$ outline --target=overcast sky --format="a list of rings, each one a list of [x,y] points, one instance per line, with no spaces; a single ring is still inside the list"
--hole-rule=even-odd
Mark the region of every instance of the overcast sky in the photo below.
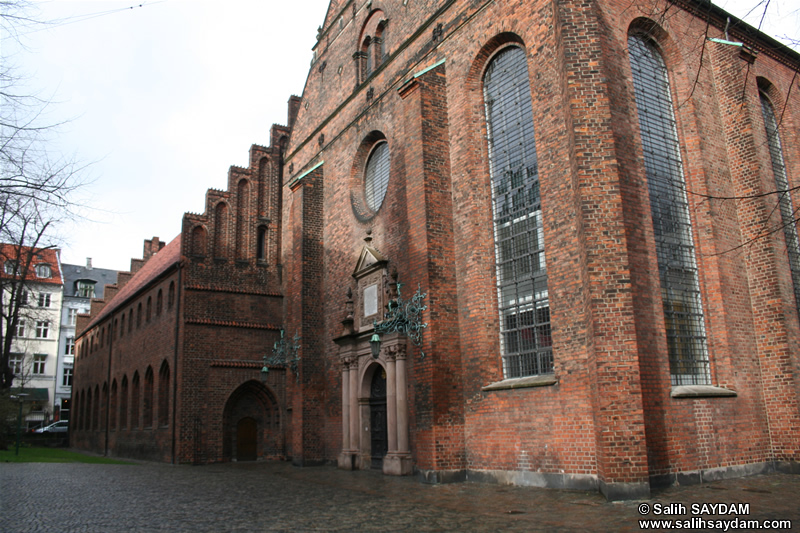
[[[128,270],[131,257],[141,257],[143,239],[157,236],[167,242],[179,234],[183,212],[203,212],[206,188],[226,189],[229,165],[247,166],[250,144],[268,144],[271,124],[286,124],[288,96],[302,94],[317,30],[326,15],[328,0],[174,0],[135,2],[58,0],[38,3],[38,19],[65,21],[23,36],[28,49],[14,59],[28,72],[37,93],[54,101],[47,114],[54,122],[71,119],[61,131],[57,148],[91,164],[87,173],[93,181],[84,191],[84,201],[93,208],[79,226],[63,229],[62,262],[82,265],[91,256],[95,267]],[[797,36],[800,29],[799,7],[788,7],[797,0],[772,0],[764,31],[774,36]],[[759,0],[720,0],[717,4],[742,19]],[[760,20],[750,17],[745,19],[756,27]]]

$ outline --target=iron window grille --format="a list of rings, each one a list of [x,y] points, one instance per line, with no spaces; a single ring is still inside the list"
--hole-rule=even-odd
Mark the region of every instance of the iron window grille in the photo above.
[[[763,91],[760,95],[761,105],[766,131],[773,172],[775,180],[782,225],[793,283],[796,306],[800,312],[800,244],[797,233],[796,220],[797,215],[792,203],[778,126],[773,107]]]
[[[546,269],[538,169],[527,62],[524,50],[518,47],[510,47],[498,54],[488,66],[484,79],[484,97],[488,134],[490,173],[492,188],[497,287],[500,319],[500,340],[505,379],[553,373],[553,361],[548,287]]]
[[[659,272],[672,385],[710,384],[710,369],[704,318],[690,217],[676,124],[667,70],[661,55],[650,41],[638,35],[631,35],[628,44],[649,195]]]

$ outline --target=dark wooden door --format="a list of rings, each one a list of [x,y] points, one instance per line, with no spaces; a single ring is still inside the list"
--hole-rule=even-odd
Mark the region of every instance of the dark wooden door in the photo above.
[[[370,401],[371,437],[371,466],[378,469],[382,468],[383,458],[387,453],[388,447],[387,424],[386,381],[385,371],[380,369],[375,372],[372,380]]]
[[[250,417],[239,419],[237,426],[237,448],[236,453],[237,461],[255,461],[257,458],[257,421]]]

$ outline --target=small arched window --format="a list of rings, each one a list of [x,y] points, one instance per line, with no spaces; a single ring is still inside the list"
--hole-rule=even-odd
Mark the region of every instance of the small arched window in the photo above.
[[[152,297],[148,296],[146,303],[146,322],[149,323],[151,319],[152,313]]]
[[[174,281],[171,281],[169,286],[168,293],[168,308],[171,309],[173,308],[175,297],[175,285]]]
[[[157,293],[156,312],[156,316],[160,316],[160,315],[162,311],[163,303],[163,292],[160,288]]]
[[[268,230],[266,226],[259,226],[257,233],[257,247],[256,245],[257,259],[260,261],[267,261],[267,238]]]

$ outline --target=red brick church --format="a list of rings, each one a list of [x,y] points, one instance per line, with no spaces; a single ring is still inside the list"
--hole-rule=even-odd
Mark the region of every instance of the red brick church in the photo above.
[[[389,476],[413,474],[428,482],[472,480],[601,491],[610,499],[647,497],[651,487],[779,470],[800,471],[800,252],[795,213],[800,206],[800,55],[703,0],[673,0],[648,10],[626,1],[446,0],[442,1],[332,0],[320,31],[302,98],[290,98],[287,126],[272,126],[269,147],[252,146],[248,168],[231,167],[227,191],[208,190],[204,214],[185,214],[181,234],[171,242],[145,241],[144,253],[78,324],[72,445],[106,454],[178,463],[286,459],[298,465],[336,464],[344,469],[380,469]]]

